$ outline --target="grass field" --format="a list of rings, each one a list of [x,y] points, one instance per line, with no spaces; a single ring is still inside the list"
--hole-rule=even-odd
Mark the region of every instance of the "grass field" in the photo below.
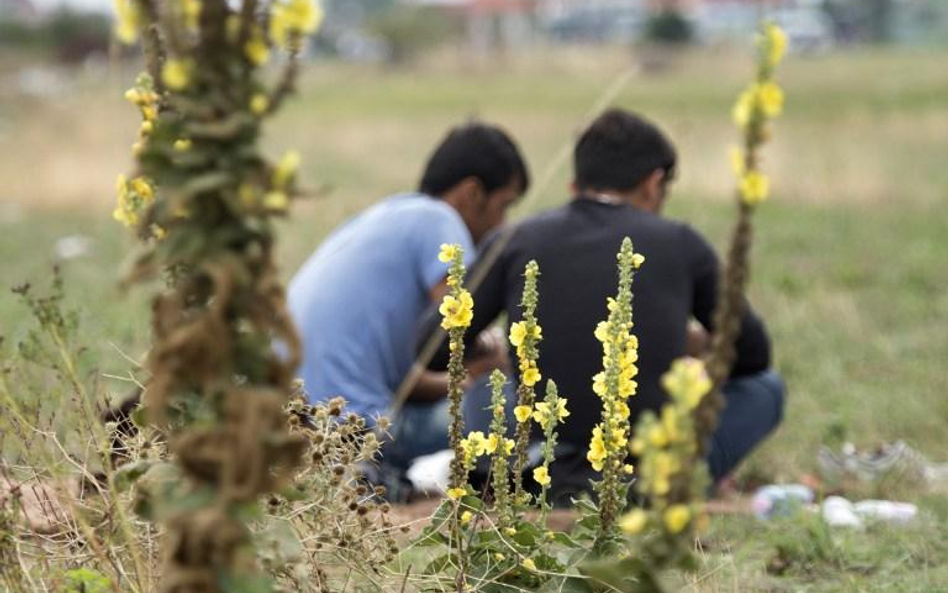
[[[765,168],[773,174],[774,196],[758,214],[751,299],[770,325],[778,366],[790,386],[786,421],[775,437],[749,460],[742,472],[773,481],[795,480],[814,469],[817,445],[842,435],[862,446],[902,438],[934,460],[948,461],[948,401],[944,390],[948,352],[948,167],[943,166],[948,147],[948,53],[864,52],[790,58],[780,77],[787,91],[787,109],[765,151]],[[521,141],[537,182],[537,191],[514,212],[515,218],[562,202],[567,196],[570,142],[597,103],[614,91],[614,103],[647,113],[667,130],[680,147],[682,176],[674,188],[669,215],[688,220],[720,245],[726,240],[732,209],[727,146],[737,138],[729,120],[729,105],[751,70],[750,59],[734,53],[684,54],[667,58],[659,69],[643,70],[624,52],[573,52],[513,59],[487,67],[440,59],[403,72],[323,63],[309,67],[298,96],[273,125],[266,142],[275,154],[292,146],[304,155],[304,182],[320,196],[298,205],[282,229],[281,266],[287,278],[333,226],[385,194],[413,187],[426,154],[449,125],[472,115],[501,123]],[[118,351],[140,357],[148,338],[147,294],[142,288],[122,296],[117,287],[121,264],[130,258],[134,243],[111,218],[114,176],[130,164],[126,148],[134,139],[136,113],[120,97],[134,73],[125,71],[107,76],[84,74],[57,99],[37,101],[0,94],[0,277],[6,285],[46,282],[58,238],[78,234],[94,238],[90,255],[62,262],[72,302],[81,309],[86,341],[103,372],[123,376],[130,368]],[[943,498],[904,486],[874,493],[919,502],[924,513],[920,526],[903,529],[873,529],[862,535],[830,532],[817,523],[760,523],[747,518],[719,518],[707,543],[703,570],[685,583],[699,591],[948,591],[948,504]],[[6,289],[0,295],[0,333],[14,343],[29,324],[24,310]],[[788,562],[783,576],[768,575],[765,569],[778,548]],[[113,380],[116,394],[126,386]]]

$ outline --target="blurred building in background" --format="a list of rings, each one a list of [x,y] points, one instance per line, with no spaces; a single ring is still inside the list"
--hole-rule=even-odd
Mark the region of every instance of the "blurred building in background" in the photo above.
[[[948,0],[321,0],[327,14],[324,27],[311,46],[314,54],[364,62],[404,63],[438,46],[458,46],[475,55],[504,54],[544,44],[698,44],[709,45],[745,43],[762,18],[772,18],[788,32],[792,51],[802,53],[827,51],[838,46],[868,43],[908,45],[948,45]],[[78,62],[108,51],[111,0],[0,0],[0,51],[18,50],[68,63]]]

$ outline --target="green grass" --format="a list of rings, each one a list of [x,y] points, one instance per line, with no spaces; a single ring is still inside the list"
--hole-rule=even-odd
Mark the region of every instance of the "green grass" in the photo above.
[[[746,463],[744,471],[773,480],[795,480],[814,469],[817,445],[841,431],[861,446],[901,438],[934,459],[948,461],[944,362],[948,356],[948,244],[942,238],[948,213],[948,102],[948,53],[846,53],[810,59],[791,58],[781,76],[789,97],[785,115],[774,128],[774,142],[765,148],[765,167],[773,173],[775,192],[757,217],[751,297],[772,331],[777,363],[789,386],[786,420],[776,435]],[[329,64],[310,67],[299,97],[274,124],[266,142],[275,154],[291,146],[303,152],[306,185],[329,188],[327,194],[296,207],[293,218],[281,225],[280,265],[287,278],[334,225],[387,193],[412,187],[427,153],[449,125],[473,114],[503,124],[520,140],[541,186],[534,199],[518,208],[515,217],[563,202],[569,162],[552,167],[604,90],[634,63],[622,53],[606,52],[589,63],[587,53],[516,59],[496,68],[461,69],[454,63],[432,63],[411,71],[380,72],[373,69]],[[148,289],[138,288],[123,296],[117,287],[120,266],[130,258],[134,242],[110,218],[113,175],[129,166],[125,146],[133,141],[136,114],[119,97],[132,75],[123,72],[104,81],[81,78],[74,91],[52,102],[0,99],[0,179],[0,248],[3,284],[45,283],[57,238],[78,233],[95,238],[90,256],[61,263],[73,303],[81,309],[86,341],[104,372],[123,376],[130,366],[118,350],[139,358],[148,342]],[[762,524],[742,517],[717,519],[701,572],[686,582],[699,591],[936,591],[948,581],[948,507],[941,498],[905,489],[893,493],[922,505],[924,520],[908,529],[872,529],[863,534],[824,533],[808,522]],[[660,73],[633,73],[615,102],[649,114],[671,133],[681,150],[682,177],[675,187],[669,215],[688,220],[720,246],[725,243],[733,213],[726,146],[737,137],[729,125],[728,106],[750,71],[749,58],[713,52],[703,56],[677,55]],[[0,296],[0,333],[15,342],[29,324],[25,311],[6,290]],[[779,548],[788,559],[781,577],[765,570]],[[109,384],[117,394],[127,386],[114,380]]]

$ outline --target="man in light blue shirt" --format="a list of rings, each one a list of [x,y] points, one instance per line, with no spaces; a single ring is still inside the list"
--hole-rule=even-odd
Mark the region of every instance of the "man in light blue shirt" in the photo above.
[[[457,243],[463,247],[468,264],[473,259],[476,243],[503,221],[506,208],[527,190],[530,178],[516,144],[499,128],[480,123],[470,123],[451,130],[429,159],[417,192],[394,195],[362,212],[331,233],[291,280],[288,293],[289,308],[302,337],[303,355],[299,372],[311,401],[322,401],[341,395],[349,401],[350,409],[369,420],[388,411],[397,390],[413,366],[419,319],[432,303],[440,301],[446,290],[446,267],[437,257],[441,243]],[[414,457],[446,447],[446,373],[425,371],[417,382],[393,425],[394,442],[387,444],[382,453],[387,462],[404,469]],[[492,364],[473,364],[467,369],[472,376],[487,371]]]

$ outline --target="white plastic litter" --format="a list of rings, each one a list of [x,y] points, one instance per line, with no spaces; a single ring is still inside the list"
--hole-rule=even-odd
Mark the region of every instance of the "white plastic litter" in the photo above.
[[[830,496],[825,499],[822,504],[821,513],[823,519],[828,525],[836,527],[847,527],[857,529],[863,529],[863,522],[856,513],[853,504],[847,499],[837,496]]]
[[[777,516],[784,516],[792,514],[814,501],[814,493],[812,489],[802,484],[773,484],[759,488],[754,494],[751,505],[754,513],[760,518],[765,519]]]
[[[911,521],[918,514],[918,509],[916,505],[909,503],[889,501],[887,500],[865,500],[854,503],[853,507],[855,512],[861,519],[868,521],[874,520],[884,522],[896,524],[905,524]]]
[[[432,454],[419,457],[415,459],[406,474],[414,489],[420,492],[427,492],[431,493],[442,492],[449,480],[450,470],[450,464],[453,458],[453,450],[447,449]]]
[[[883,500],[865,500],[853,503],[846,499],[838,496],[830,496],[824,500],[821,511],[823,519],[828,525],[861,529],[866,523],[881,522],[898,525],[903,525],[911,521],[918,514],[918,508],[915,504]]]

